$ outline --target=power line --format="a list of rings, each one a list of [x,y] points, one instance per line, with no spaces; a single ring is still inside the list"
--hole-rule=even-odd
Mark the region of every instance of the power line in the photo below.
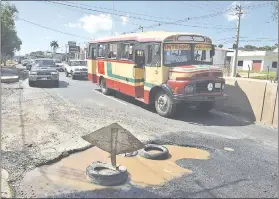
[[[225,28],[215,27],[211,26],[211,27],[200,26],[194,25],[182,24],[171,22],[159,21],[157,20],[144,18],[131,16],[127,16],[127,18],[131,18],[135,19],[148,21],[160,23],[159,24],[167,23],[175,25],[191,27],[207,28],[211,29],[209,28],[224,29],[236,29],[234,28]],[[116,13],[109,12],[105,11],[101,11],[99,10],[93,9],[82,7],[71,5],[63,3],[57,2],[51,2],[53,3],[63,5],[70,7],[72,7],[82,9],[88,10],[101,13],[105,13],[107,14],[119,16],[123,17],[123,15]]]
[[[21,18],[17,17],[17,19],[33,25],[43,28],[57,32],[67,35],[80,38],[88,40],[92,40],[89,38],[84,37],[69,33],[64,32],[48,27],[38,24],[32,22]]]

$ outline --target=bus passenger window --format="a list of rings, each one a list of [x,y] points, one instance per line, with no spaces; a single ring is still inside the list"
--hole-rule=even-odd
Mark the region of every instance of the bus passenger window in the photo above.
[[[117,53],[117,44],[109,44],[109,49],[108,58],[115,59],[116,59]]]
[[[133,54],[134,44],[122,44],[122,48],[121,50],[122,52],[121,59],[125,59],[132,60],[133,58]]]
[[[98,46],[98,55],[96,56],[101,57],[105,57],[105,54],[106,46],[102,44],[101,44],[99,45]]]
[[[148,49],[147,59],[147,63],[149,66],[152,62],[152,45],[148,45],[147,47]]]

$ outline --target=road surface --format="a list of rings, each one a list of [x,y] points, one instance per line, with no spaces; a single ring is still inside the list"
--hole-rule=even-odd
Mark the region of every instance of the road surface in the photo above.
[[[105,96],[100,93],[97,86],[88,81],[80,80],[75,80],[65,77],[64,73],[60,73],[60,83],[59,88],[29,88],[27,79],[20,83],[12,85],[4,85],[2,89],[2,162],[4,169],[8,170],[10,183],[15,196],[46,197],[174,197],[278,197],[277,189],[278,183],[278,130],[244,121],[234,116],[213,110],[209,115],[202,115],[191,109],[181,108],[175,120],[161,117],[151,109],[132,99],[118,94],[111,96]],[[138,187],[134,185],[127,189],[109,189],[83,191],[66,188],[62,186],[50,187],[32,192],[26,188],[26,180],[28,172],[39,166],[55,162],[71,153],[88,148],[88,143],[82,140],[81,136],[114,122],[117,122],[132,133],[140,140],[145,143],[154,142],[160,144],[176,145],[200,148],[210,153],[210,159],[206,161],[188,158],[177,160],[176,163],[183,168],[189,169],[194,173],[180,176],[154,186]]]

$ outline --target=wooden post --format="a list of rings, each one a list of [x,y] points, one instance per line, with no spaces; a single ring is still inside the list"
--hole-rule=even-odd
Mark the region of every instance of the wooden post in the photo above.
[[[111,131],[111,162],[112,166],[116,167],[116,155],[117,145],[118,129],[116,128],[112,128]]]

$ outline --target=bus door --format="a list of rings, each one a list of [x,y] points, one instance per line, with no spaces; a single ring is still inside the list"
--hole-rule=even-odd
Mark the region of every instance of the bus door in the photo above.
[[[142,49],[135,48],[135,64],[133,69],[133,73],[135,88],[135,97],[138,98],[143,98],[144,94],[144,69],[145,61],[144,50]]]
[[[96,67],[97,65],[96,61],[97,63],[96,56],[97,48],[97,44],[90,44],[89,47],[88,62],[87,60],[88,70],[88,75],[89,81],[90,79],[93,83],[97,83],[96,72],[97,72],[96,69],[97,71]]]

